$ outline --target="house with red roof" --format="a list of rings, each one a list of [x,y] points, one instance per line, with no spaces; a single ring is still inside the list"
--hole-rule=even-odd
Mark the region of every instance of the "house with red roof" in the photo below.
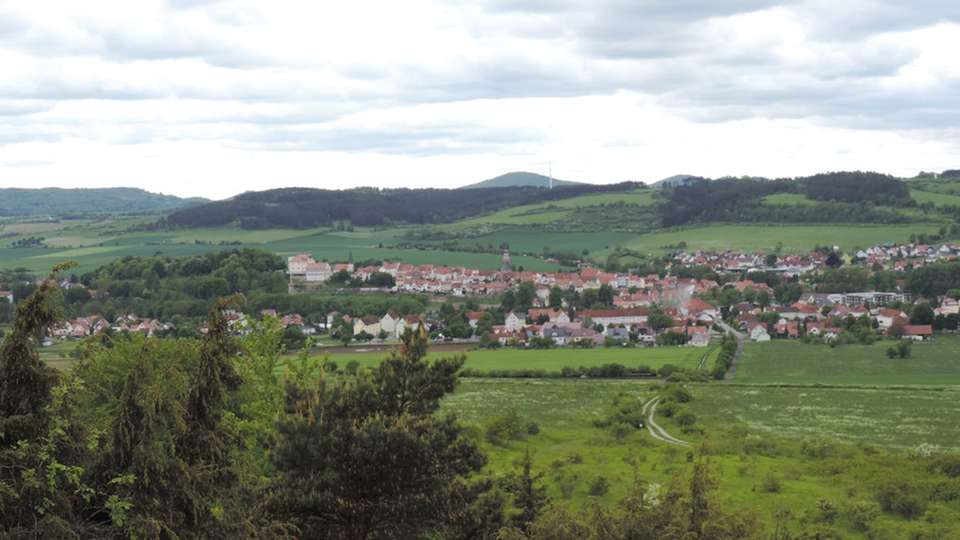
[[[933,330],[932,325],[905,325],[903,328],[903,339],[908,339],[918,341],[923,341],[933,337]]]

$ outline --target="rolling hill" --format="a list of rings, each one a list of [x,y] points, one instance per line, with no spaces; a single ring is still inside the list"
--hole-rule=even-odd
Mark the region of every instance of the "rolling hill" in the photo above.
[[[148,192],[137,188],[62,189],[58,188],[2,188],[0,192],[0,216],[11,217],[33,216],[74,217],[97,215],[137,214],[169,211],[208,202],[205,198],[185,198]]]
[[[477,188],[467,191],[459,189],[390,189],[361,188],[344,190],[328,190],[309,188],[287,188],[245,193],[226,200],[213,202],[173,212],[157,225],[161,227],[187,228],[235,225],[249,229],[286,228],[305,228],[338,224],[369,226],[448,223],[514,206],[560,200],[584,195],[632,191],[638,185],[626,182],[612,185],[593,185],[585,184],[560,186],[550,190],[526,186]]]
[[[494,188],[499,187],[530,187],[549,188],[551,184],[550,177],[539,174],[528,172],[510,172],[497,177],[461,187],[460,189]],[[554,179],[552,181],[553,187],[566,186],[586,185],[586,183]]]

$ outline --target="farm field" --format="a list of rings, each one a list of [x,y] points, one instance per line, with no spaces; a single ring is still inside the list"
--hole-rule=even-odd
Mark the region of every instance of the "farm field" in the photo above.
[[[634,381],[463,379],[456,392],[444,400],[442,410],[455,413],[483,433],[485,424],[513,410],[523,421],[536,423],[540,432],[500,446],[484,442],[489,458],[488,469],[496,476],[509,472],[529,449],[536,471],[543,473],[550,497],[577,509],[596,502],[608,506],[625,495],[636,477],[653,484],[667,484],[677,474],[690,473],[688,450],[656,442],[645,431],[633,432],[620,439],[593,423],[608,416],[614,399],[621,395],[622,403],[632,401],[643,402],[655,395],[658,385]],[[752,429],[738,422],[725,395],[737,396],[741,388],[715,384],[694,387],[695,400],[687,405],[697,416],[712,449],[710,456],[724,505],[758,513],[771,527],[779,510],[791,509],[787,523],[795,531],[802,516],[815,510],[818,500],[824,499],[843,504],[851,500],[869,499],[868,484],[877,480],[875,472],[890,464],[854,446],[842,446],[843,472],[833,472],[821,462],[801,456],[799,439],[775,436],[765,424]],[[892,538],[903,538],[911,523],[886,513],[876,521],[876,526],[893,534]],[[669,419],[658,417],[657,421],[673,435],[695,443],[706,437],[696,434],[685,434]],[[588,485],[600,475],[610,483],[609,492],[601,496],[588,495]],[[844,538],[866,538],[842,519],[834,525]],[[885,436],[898,431],[898,426],[883,421],[873,439],[883,444]],[[761,489],[764,479],[772,476],[781,479],[781,489],[774,493]],[[960,435],[956,426],[949,427],[942,439]],[[749,444],[766,448],[759,452],[746,451]],[[947,515],[957,515],[957,504],[950,504]],[[829,433],[813,433],[817,438],[830,437]],[[832,414],[842,417],[838,407]]]
[[[949,385],[960,384],[960,336],[938,335],[933,341],[913,344],[911,358],[903,359],[888,359],[885,353],[892,341],[882,340],[870,345],[847,345],[831,348],[826,345],[805,344],[798,341],[776,341],[747,344],[740,360],[735,377],[736,383],[763,383],[861,385]]]
[[[910,190],[911,198],[918,203],[932,202],[935,206],[960,206],[960,195],[945,193],[941,193],[929,191],[921,190],[914,188]]]
[[[829,243],[848,250],[858,246],[865,247],[885,242],[906,242],[912,233],[935,233],[941,225],[930,223],[919,223],[906,225],[748,225],[737,225],[719,224],[638,235],[615,244],[644,253],[662,253],[666,247],[685,242],[688,250],[721,250],[725,249],[744,250],[772,250],[780,241],[785,252],[803,252],[811,250],[815,245]],[[591,255],[599,260],[606,256],[609,250],[602,250]]]
[[[704,356],[714,352],[713,348],[671,347],[658,347],[654,348],[612,348],[524,350],[509,349],[468,351],[465,369],[478,370],[484,372],[499,370],[543,370],[549,372],[558,372],[564,367],[592,367],[612,363],[617,363],[629,367],[646,366],[652,369],[657,369],[668,364],[683,368],[696,369]],[[380,352],[352,352],[331,354],[329,358],[337,362],[339,367],[344,367],[349,361],[356,361],[365,366],[377,365],[388,353]],[[451,353],[434,353],[438,356],[448,355]]]
[[[798,193],[779,193],[766,196],[761,199],[763,203],[774,205],[797,205],[808,206],[816,204],[818,202],[806,197],[806,195]]]
[[[489,233],[455,240],[458,244],[467,247],[479,244],[483,246],[493,245],[498,246],[504,243],[508,244],[513,252],[542,253],[545,248],[552,252],[560,252],[581,255],[584,249],[590,252],[619,245],[637,236],[633,233],[616,231],[596,232],[574,232],[540,231],[532,229],[516,228],[508,228]]]
[[[0,246],[0,268],[24,268],[40,273],[48,271],[53,264],[66,260],[73,260],[79,263],[78,273],[86,272],[119,257],[157,255],[184,256],[216,251],[249,247],[263,249],[285,256],[300,252],[310,252],[318,259],[345,260],[352,255],[354,260],[394,258],[416,264],[460,265],[484,269],[498,269],[501,265],[500,255],[492,253],[469,253],[452,251],[403,249],[390,247],[397,242],[397,230],[364,230],[353,232],[339,232],[322,229],[294,230],[290,229],[248,230],[230,228],[177,231],[124,233],[99,223],[57,230],[44,235],[49,248],[13,248],[8,245],[18,237],[4,238]],[[533,270],[557,270],[557,266],[536,258],[517,255],[513,259],[515,264]]]
[[[929,389],[875,388],[837,388],[719,385],[701,385],[694,390],[697,397],[690,405],[691,411],[708,424],[735,421],[755,429],[784,436],[826,438],[854,442],[862,442],[891,448],[906,449],[928,444],[960,451],[960,425],[955,421],[960,413],[960,388]]]
[[[543,224],[559,220],[567,216],[576,208],[618,203],[623,203],[643,205],[650,205],[654,203],[654,192],[648,189],[619,193],[607,193],[592,195],[588,195],[536,204],[523,205],[495,212],[487,215],[470,218],[449,225],[441,226],[442,229],[453,230],[468,229],[480,226],[501,224],[515,225]]]

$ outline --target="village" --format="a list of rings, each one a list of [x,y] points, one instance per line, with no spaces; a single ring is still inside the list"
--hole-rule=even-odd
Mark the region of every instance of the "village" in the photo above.
[[[482,270],[463,267],[384,262],[378,266],[357,266],[349,262],[331,263],[303,254],[287,257],[287,268],[291,294],[301,293],[303,283],[321,287],[338,274],[363,282],[378,274],[392,277],[392,286],[375,288],[396,293],[422,293],[453,297],[499,297],[525,283],[533,284],[535,297],[529,309],[522,311],[495,309],[464,311],[463,317],[471,330],[467,336],[445,332],[447,325],[433,313],[399,314],[393,311],[381,314],[328,313],[325,320],[308,321],[299,314],[265,310],[260,316],[276,316],[285,328],[294,327],[304,335],[327,334],[342,340],[382,342],[395,340],[408,328],[426,327],[436,340],[457,340],[519,346],[610,346],[616,344],[652,346],[662,344],[702,347],[727,330],[736,330],[755,342],[778,338],[836,340],[845,332],[844,321],[867,317],[878,334],[891,334],[910,339],[930,339],[934,329],[956,329],[960,306],[954,298],[940,297],[932,309],[934,320],[920,320],[907,314],[913,297],[901,291],[902,278],[898,278],[894,290],[833,293],[805,292],[794,302],[777,302],[772,286],[749,278],[753,272],[773,273],[798,283],[831,267],[831,251],[817,250],[806,254],[778,256],[768,253],[677,251],[668,257],[667,275],[609,272],[586,264],[574,271],[540,272],[514,270],[508,252],[503,253],[501,270]],[[858,250],[846,257],[848,266],[901,273],[927,264],[957,259],[960,244],[886,244]],[[100,314],[70,319],[49,330],[50,339],[79,339],[106,331],[139,332],[151,336],[174,329],[171,323],[130,314],[109,321]],[[613,297],[609,305],[575,310],[565,301],[551,307],[551,291],[579,293],[607,289]],[[674,275],[693,267],[736,278],[724,283],[709,279],[681,278]],[[248,313],[230,311],[231,327],[240,334],[249,326]],[[737,302],[718,302],[721,292],[732,289]],[[0,297],[13,303],[13,292],[0,291]],[[69,281],[64,288],[83,287]]]

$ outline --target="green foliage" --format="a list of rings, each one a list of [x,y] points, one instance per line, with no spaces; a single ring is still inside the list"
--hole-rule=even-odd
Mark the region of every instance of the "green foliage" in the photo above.
[[[364,538],[372,536],[413,537],[446,523],[454,523],[480,494],[463,481],[467,475],[481,469],[486,459],[453,416],[436,417],[440,399],[455,388],[457,371],[463,365],[464,357],[444,358],[429,363],[422,360],[427,350],[427,334],[408,331],[403,335],[401,347],[375,369],[352,378],[332,379],[322,375],[313,384],[287,386],[287,415],[279,422],[280,441],[271,458],[278,473],[263,505],[270,514],[293,523],[305,538]]]
[[[515,410],[511,409],[502,415],[490,419],[484,426],[484,432],[486,440],[490,443],[497,446],[503,446],[514,440],[522,440],[528,432],[528,425]]]
[[[607,494],[609,490],[609,481],[603,476],[597,476],[590,484],[588,488],[588,495],[595,497],[600,497]]]

